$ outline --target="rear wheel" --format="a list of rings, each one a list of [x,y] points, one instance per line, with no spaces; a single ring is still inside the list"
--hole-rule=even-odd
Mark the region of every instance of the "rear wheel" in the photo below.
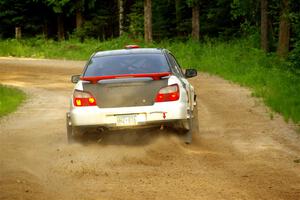
[[[190,111],[190,118],[186,121],[184,126],[185,132],[185,136],[184,140],[186,144],[190,144],[192,142],[192,138],[193,134],[197,134],[199,133],[198,116],[198,109],[196,104],[193,111]]]

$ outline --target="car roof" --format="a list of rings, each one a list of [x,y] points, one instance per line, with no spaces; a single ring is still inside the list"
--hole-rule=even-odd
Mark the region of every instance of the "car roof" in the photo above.
[[[163,49],[157,48],[134,48],[132,49],[122,49],[116,50],[100,51],[95,53],[93,57],[111,56],[118,55],[122,55],[139,54],[163,54]]]

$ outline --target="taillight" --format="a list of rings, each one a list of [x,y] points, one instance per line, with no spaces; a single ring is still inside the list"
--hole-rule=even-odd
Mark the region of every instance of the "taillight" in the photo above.
[[[73,104],[76,106],[96,106],[97,104],[96,105],[96,100],[90,93],[77,90],[75,90],[73,94]]]
[[[159,102],[174,101],[178,100],[180,96],[178,84],[174,84],[160,89],[156,96],[155,101],[155,102]]]

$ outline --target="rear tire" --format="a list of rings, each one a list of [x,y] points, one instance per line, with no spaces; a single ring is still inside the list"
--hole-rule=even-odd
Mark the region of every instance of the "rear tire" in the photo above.
[[[190,117],[187,121],[188,129],[186,130],[185,141],[186,144],[191,144],[192,142],[192,140],[193,134],[197,134],[199,133],[198,116],[198,111],[197,104],[194,108],[194,110],[190,113]]]

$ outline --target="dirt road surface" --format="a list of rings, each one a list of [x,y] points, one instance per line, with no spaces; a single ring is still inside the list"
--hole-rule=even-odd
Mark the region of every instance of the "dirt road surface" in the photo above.
[[[29,98],[15,113],[0,119],[0,199],[57,200],[67,200],[144,199],[182,200],[187,199],[215,200],[222,199],[271,199],[300,200],[300,134],[295,131],[297,127],[285,123],[279,115],[270,120],[270,112],[260,101],[251,97],[250,91],[216,77],[202,74],[192,80],[198,94],[200,134],[195,137],[192,145],[185,145],[176,133],[157,130],[139,133],[110,133],[91,138],[79,144],[66,145],[65,117],[73,85],[69,82],[71,74],[80,74],[84,62],[0,58],[0,84],[14,85],[24,90]]]

